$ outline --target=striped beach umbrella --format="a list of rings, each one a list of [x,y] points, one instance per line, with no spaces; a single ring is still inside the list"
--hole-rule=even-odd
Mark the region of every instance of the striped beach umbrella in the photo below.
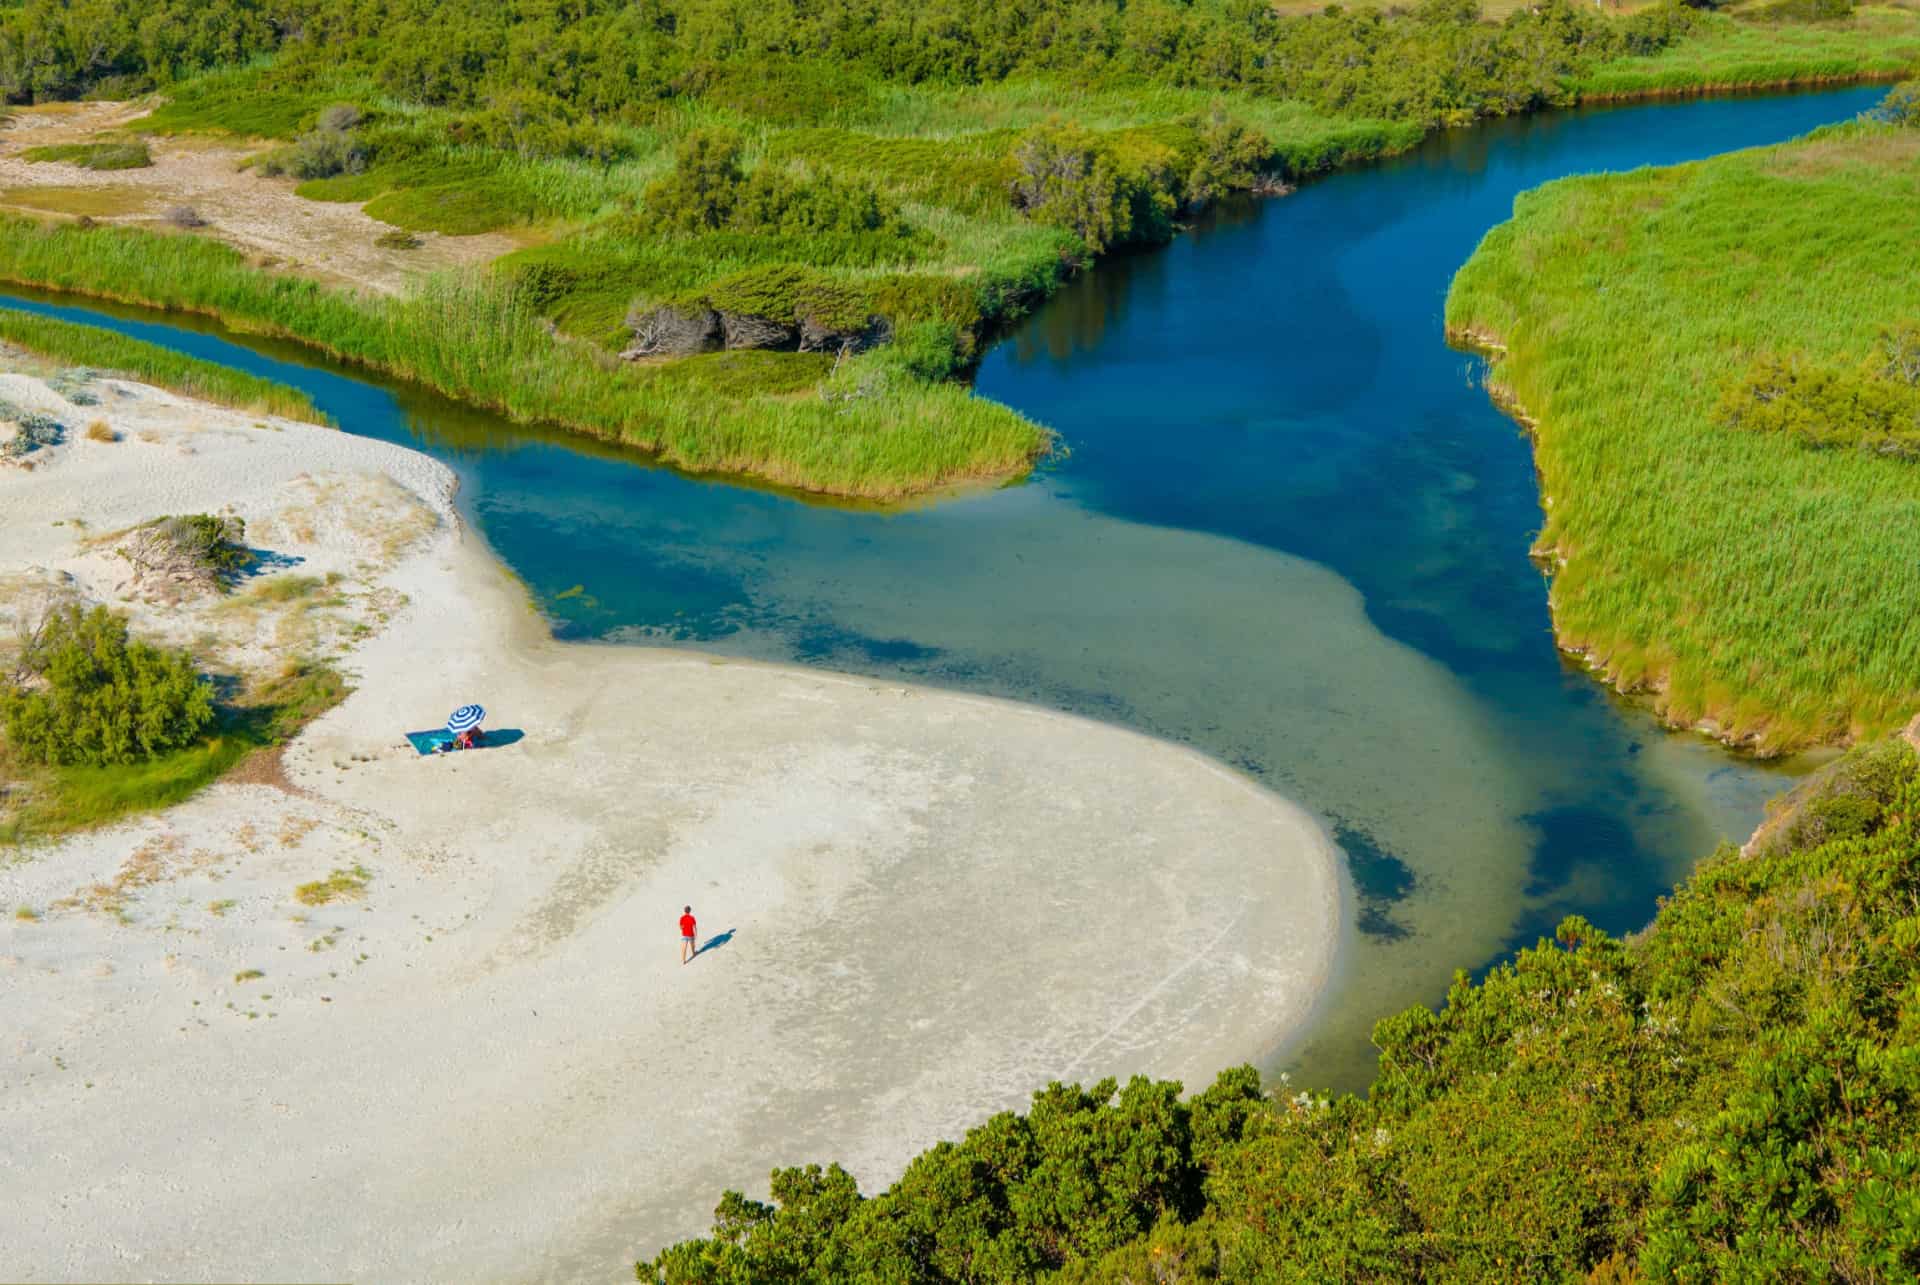
[[[448,731],[457,735],[479,725],[485,716],[485,711],[479,704],[468,704],[457,709],[449,718],[446,725]]]

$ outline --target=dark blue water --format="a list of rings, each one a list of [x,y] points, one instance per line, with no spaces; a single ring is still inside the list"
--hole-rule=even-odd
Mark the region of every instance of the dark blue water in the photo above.
[[[1008,695],[1110,719],[1194,744],[1262,778],[1323,816],[1348,857],[1357,890],[1354,949],[1317,1037],[1289,1054],[1318,1079],[1355,1083],[1364,1072],[1371,1021],[1398,1006],[1439,996],[1453,968],[1481,966],[1575,911],[1621,931],[1646,921],[1657,897],[1718,840],[1748,830],[1781,778],[1694,739],[1666,736],[1563,663],[1551,642],[1544,581],[1524,555],[1541,520],[1527,445],[1477,386],[1478,363],[1444,346],[1441,309],[1449,277],[1522,190],[1570,173],[1673,162],[1786,138],[1866,109],[1880,90],[1726,99],[1541,116],[1446,134],[1405,158],[1316,182],[1286,199],[1226,208],[1168,249],[1109,263],[1066,289],[987,356],[978,390],[1057,428],[1071,452],[1026,485],[901,513],[856,512],[673,474],[620,451],[507,424],[430,395],[318,364],[294,349],[116,312],[106,325],[305,387],[346,429],[431,450],[460,471],[466,509],[501,556],[528,582],[563,636],[700,647]],[[103,313],[18,300],[16,305],[99,321]]]

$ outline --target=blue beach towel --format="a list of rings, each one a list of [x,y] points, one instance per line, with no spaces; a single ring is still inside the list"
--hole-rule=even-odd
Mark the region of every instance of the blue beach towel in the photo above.
[[[443,728],[426,731],[409,732],[405,734],[407,740],[421,756],[430,756],[454,741],[454,735]]]

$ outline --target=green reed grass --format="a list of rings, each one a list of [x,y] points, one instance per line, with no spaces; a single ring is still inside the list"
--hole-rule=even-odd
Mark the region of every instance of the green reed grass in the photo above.
[[[1765,354],[1848,365],[1871,359],[1881,329],[1920,318],[1920,134],[1858,123],[1818,132],[1805,140],[1675,168],[1564,180],[1520,197],[1513,220],[1493,230],[1452,284],[1447,324],[1506,343],[1493,375],[1535,419],[1537,462],[1548,507],[1540,544],[1565,562],[1553,579],[1555,628],[1625,686],[1650,686],[1675,722],[1711,718],[1730,734],[1772,750],[1875,733],[1899,724],[1920,708],[1920,467],[1851,450],[1814,451],[1789,439],[1717,426],[1712,413],[1719,392]]]
[[[253,413],[321,423],[331,422],[302,391],[211,362],[200,360],[107,330],[0,308],[0,342],[10,343],[58,363],[119,372],[134,380]]]
[[[686,470],[746,474],[796,488],[849,496],[889,499],[962,481],[1020,475],[1049,447],[1046,430],[958,385],[892,386],[884,394],[834,403],[783,394],[721,399],[663,367],[626,366],[590,345],[553,337],[512,282],[487,275],[429,277],[403,298],[377,297],[333,289],[305,279],[261,273],[225,245],[201,238],[116,228],[42,225],[25,219],[0,219],[0,279],[220,317],[235,328],[299,340],[341,358],[401,376],[521,421],[549,423],[631,444]]]
[[[1773,24],[1744,22],[1722,15],[1706,15],[1702,32],[1655,55],[1619,59],[1596,66],[1573,80],[1572,86],[1584,100],[1689,94],[1729,88],[1771,87],[1873,78],[1894,78],[1920,66],[1920,12],[1902,8],[1862,8],[1852,19],[1820,24]]]

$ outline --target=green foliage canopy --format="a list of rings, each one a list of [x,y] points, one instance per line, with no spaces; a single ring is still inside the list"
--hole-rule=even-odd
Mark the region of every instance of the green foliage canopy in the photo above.
[[[86,611],[71,605],[51,611],[23,650],[15,678],[0,683],[0,711],[12,751],[28,761],[52,765],[85,764],[126,764],[154,757],[193,742],[213,720],[211,686],[197,674],[191,655],[130,639],[125,620],[101,606]]]

